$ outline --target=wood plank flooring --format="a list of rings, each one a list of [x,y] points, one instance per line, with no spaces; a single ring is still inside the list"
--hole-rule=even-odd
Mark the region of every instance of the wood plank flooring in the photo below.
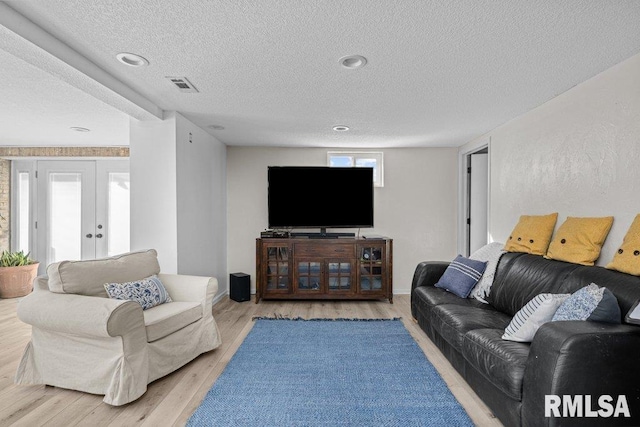
[[[410,312],[410,300],[408,295],[395,295],[393,304],[383,301],[270,301],[237,303],[225,297],[212,308],[222,336],[222,347],[197,358],[177,371],[150,384],[145,395],[136,401],[122,407],[112,407],[102,402],[102,397],[48,386],[18,386],[13,384],[13,378],[24,348],[30,338],[30,326],[19,321],[16,315],[17,299],[0,299],[0,426],[146,426],[183,426],[222,371],[253,326],[252,316],[272,316],[314,318],[388,318],[401,317],[405,326],[477,426],[497,426],[501,425],[414,321]]]

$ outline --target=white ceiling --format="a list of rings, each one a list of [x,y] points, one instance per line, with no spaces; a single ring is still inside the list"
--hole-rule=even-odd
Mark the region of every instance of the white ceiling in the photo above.
[[[69,125],[109,130],[82,134],[86,144],[127,144],[129,107],[133,103],[150,112],[146,102],[166,111],[177,110],[228,145],[316,146],[333,147],[458,146],[539,105],[600,72],[640,52],[640,1],[550,0],[399,0],[394,2],[378,0],[270,0],[252,1],[122,0],[25,0],[5,2],[96,67],[102,74],[89,70],[84,78],[94,83],[114,79],[123,89],[83,92],[85,85],[78,74],[61,82],[32,66],[52,61],[52,55],[77,68],[78,59],[70,59],[38,38],[44,60],[25,54],[19,42],[7,42],[7,30],[28,39],[23,26],[6,24],[0,34],[2,49],[0,75],[5,83],[0,100],[0,145],[43,144],[47,137],[57,144],[69,139]],[[134,52],[147,58],[151,65],[140,69],[128,68],[114,59],[117,52]],[[360,70],[342,69],[337,59],[348,54],[364,55],[369,63]],[[200,92],[196,94],[179,93],[164,76],[186,76]],[[335,125],[348,125],[350,132],[336,133],[330,129]],[[208,124],[225,126],[221,131],[207,129]],[[153,120],[145,111],[136,117]],[[25,125],[40,129],[25,132]]]

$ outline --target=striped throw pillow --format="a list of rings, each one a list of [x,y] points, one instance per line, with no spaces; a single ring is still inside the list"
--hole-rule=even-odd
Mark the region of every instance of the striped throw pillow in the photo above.
[[[556,294],[544,293],[538,295],[530,300],[524,307],[517,312],[505,330],[501,339],[519,342],[531,342],[538,329],[545,323],[551,321],[557,310],[563,302],[569,298],[570,294]]]
[[[462,298],[467,298],[471,290],[478,282],[482,276],[487,263],[485,262],[474,260],[458,255],[447,268],[444,273],[435,286],[446,290]]]

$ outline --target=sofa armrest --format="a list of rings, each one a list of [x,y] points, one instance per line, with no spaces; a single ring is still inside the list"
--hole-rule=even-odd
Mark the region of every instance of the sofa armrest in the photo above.
[[[142,307],[136,302],[72,294],[53,293],[47,290],[41,289],[23,298],[18,305],[17,310],[18,317],[23,322],[42,329],[72,334],[99,337],[110,337],[121,336],[136,328],[144,328],[144,321]]]
[[[548,322],[539,329],[533,340],[525,369],[523,384],[523,402],[522,415],[523,425],[547,426],[570,425],[589,425],[601,423],[605,419],[614,423],[608,425],[640,425],[640,365],[637,358],[640,353],[640,327],[621,324],[612,324],[583,321]],[[564,418],[545,417],[545,399],[548,395],[577,397],[590,396],[592,408],[597,411],[599,396],[608,395],[613,398],[612,404],[615,408],[618,396],[625,395],[632,418]],[[561,404],[560,413],[564,409]]]
[[[158,276],[161,281],[174,301],[196,302],[200,302],[206,305],[212,306],[213,299],[218,289],[218,282],[216,278],[210,277],[186,275],[166,274],[159,274]]]
[[[450,262],[430,261],[419,263],[414,273],[412,284],[411,293],[416,288],[422,286],[431,286],[435,285],[444,273]]]

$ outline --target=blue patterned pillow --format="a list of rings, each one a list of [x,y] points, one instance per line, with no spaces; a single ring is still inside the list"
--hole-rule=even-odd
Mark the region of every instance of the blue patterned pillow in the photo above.
[[[156,275],[155,275],[136,281],[121,283],[108,283],[104,285],[105,290],[110,298],[122,300],[129,300],[137,302],[142,306],[143,310],[168,302],[173,302],[166,289]]]
[[[486,262],[472,260],[468,258],[458,255],[447,268],[438,282],[435,286],[446,290],[462,298],[467,298],[472,289],[478,282],[482,276],[487,264]]]
[[[584,320],[619,324],[621,321],[621,312],[616,298],[611,291],[603,287],[599,287],[593,283],[578,290],[562,303],[554,315],[552,321],[577,320]]]

